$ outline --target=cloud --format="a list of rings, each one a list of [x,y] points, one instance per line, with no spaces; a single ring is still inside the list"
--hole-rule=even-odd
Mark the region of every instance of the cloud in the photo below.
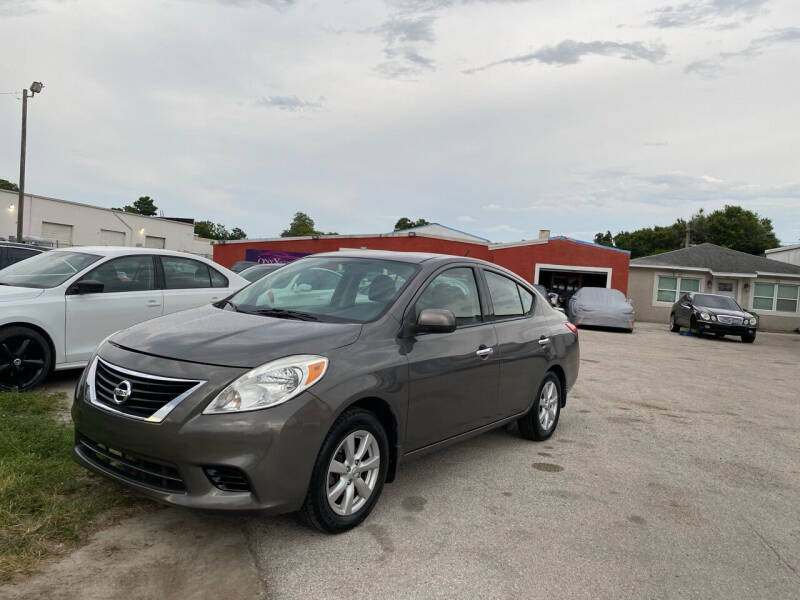
[[[467,215],[457,216],[457,220],[462,223],[471,223],[476,222],[476,219],[470,216]]]
[[[386,0],[387,4],[393,6],[402,11],[409,12],[413,12],[432,11],[457,5],[465,5],[482,3],[491,4],[520,4],[532,1],[533,0]]]
[[[794,27],[773,30],[770,34],[752,40],[749,45],[738,51],[720,53],[714,58],[695,61],[683,68],[686,73],[691,73],[710,78],[718,76],[724,69],[724,63],[737,58],[750,58],[760,55],[772,46],[789,43],[800,43],[800,28]]]
[[[505,224],[493,226],[492,227],[484,228],[484,231],[492,233],[522,233],[524,230]]]
[[[276,8],[286,8],[294,5],[296,0],[210,0],[220,4],[237,6],[258,5],[258,4],[270,6]]]
[[[312,101],[302,100],[295,95],[289,96],[271,96],[262,98],[257,101],[257,104],[264,107],[275,108],[280,110],[297,112],[302,111],[313,111],[321,109],[325,98],[321,96],[318,101]]]
[[[483,66],[465,70],[464,73],[470,74],[504,64],[526,64],[534,61],[557,66],[565,66],[579,63],[584,56],[591,55],[612,56],[627,60],[643,60],[656,63],[664,59],[667,53],[666,47],[660,43],[627,42],[627,43],[607,41],[580,42],[573,40],[565,40],[554,46],[544,46],[535,52],[512,57],[489,63]]]
[[[432,44],[436,38],[433,26],[437,17],[431,15],[415,16],[401,16],[395,15],[379,26],[367,31],[382,36],[385,42],[384,53],[387,60],[376,66],[376,70],[385,77],[399,79],[406,79],[411,78],[423,72],[435,69],[435,64],[433,60],[421,54],[421,47]]]
[[[713,26],[720,29],[727,29],[737,27],[742,23],[753,19],[763,12],[764,7],[769,0],[693,0],[684,3],[662,7],[652,12],[652,17],[648,24],[660,28],[675,28],[699,26]]]
[[[668,146],[668,142],[666,141],[647,141],[643,144],[648,147],[663,147]]]

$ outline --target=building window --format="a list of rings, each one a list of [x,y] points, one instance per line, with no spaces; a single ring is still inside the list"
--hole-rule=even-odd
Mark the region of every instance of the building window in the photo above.
[[[682,295],[689,292],[698,292],[700,289],[700,279],[694,278],[667,276],[658,276],[658,285],[656,298],[658,302],[673,303],[677,300],[678,292]]]
[[[765,283],[755,283],[754,289],[753,310],[766,310],[784,312],[798,312],[800,285]]]

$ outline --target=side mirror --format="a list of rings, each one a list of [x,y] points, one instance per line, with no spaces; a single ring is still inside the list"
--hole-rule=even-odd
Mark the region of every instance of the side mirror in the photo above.
[[[80,294],[78,295],[96,293],[102,293],[104,289],[104,283],[96,280],[80,280],[71,286],[68,291],[69,294]]]
[[[456,320],[454,314],[449,309],[438,309],[428,308],[422,310],[417,320],[416,331],[419,333],[449,333],[455,331],[456,327]]]
[[[295,284],[295,290],[299,292],[308,292],[312,290],[312,288],[311,284],[305,283]]]

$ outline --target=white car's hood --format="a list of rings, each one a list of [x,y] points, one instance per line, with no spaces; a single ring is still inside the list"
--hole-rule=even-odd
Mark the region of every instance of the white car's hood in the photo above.
[[[31,300],[41,295],[45,291],[40,288],[21,287],[4,285],[0,285],[0,302],[20,301]]]

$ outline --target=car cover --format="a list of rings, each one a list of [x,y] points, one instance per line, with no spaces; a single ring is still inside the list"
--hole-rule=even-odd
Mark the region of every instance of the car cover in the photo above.
[[[570,299],[568,305],[568,316],[575,325],[587,325],[628,329],[633,329],[634,317],[634,311],[631,304],[619,290],[607,288],[589,287],[582,287]]]

